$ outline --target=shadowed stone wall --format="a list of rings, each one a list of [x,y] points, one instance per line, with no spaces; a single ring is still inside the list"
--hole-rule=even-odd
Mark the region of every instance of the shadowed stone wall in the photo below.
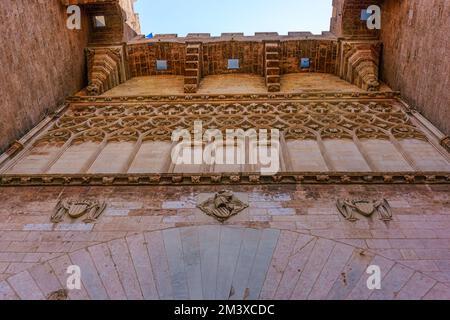
[[[2,45],[0,49],[0,77],[2,81],[0,87],[1,100],[0,105],[0,152],[4,151],[12,142],[25,134],[49,113],[58,108],[66,97],[75,93],[86,85],[86,60],[84,51],[90,41],[101,43],[128,40],[137,34],[132,28],[139,30],[138,16],[134,14],[131,0],[123,0],[117,3],[105,4],[102,0],[93,5],[93,1],[74,1],[48,0],[44,1],[16,0],[3,0],[0,5],[0,28],[2,35]],[[66,26],[68,15],[66,10],[68,4],[81,4],[81,30],[69,30]],[[102,30],[93,30],[93,20],[89,21],[96,14],[105,15],[108,26]],[[90,3],[87,7],[82,5]]]
[[[70,30],[66,28],[67,12],[60,0],[37,1],[21,0],[3,0],[0,5],[0,27],[2,34],[2,45],[0,49],[0,76],[1,80],[0,91],[1,100],[0,105],[0,151],[5,150],[12,141],[21,137],[42,119],[45,113],[53,111],[64,102],[65,97],[74,93],[85,85],[85,58],[84,49],[87,45],[88,37],[87,21],[83,20],[83,26],[81,30]]]
[[[450,1],[444,0],[406,0],[402,1],[388,0],[382,4],[382,22],[381,39],[384,45],[381,71],[383,80],[394,90],[399,90],[404,98],[411,106],[416,108],[435,125],[445,133],[450,135],[450,42],[449,38],[450,32]]]

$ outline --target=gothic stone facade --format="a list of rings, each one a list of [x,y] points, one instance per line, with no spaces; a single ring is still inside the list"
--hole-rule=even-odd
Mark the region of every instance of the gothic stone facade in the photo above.
[[[124,15],[131,1],[62,1],[61,10],[70,4],[81,4],[87,16],[105,15],[106,29],[90,29],[86,47],[87,85],[15,143],[0,158],[0,299],[450,299],[450,157],[446,135],[435,127],[380,78],[384,51],[379,32],[367,32],[359,18],[364,2],[336,1],[331,31],[318,35],[297,31],[284,36],[273,33],[259,33],[254,36],[191,34],[183,38],[172,35],[156,35],[153,40],[130,36],[130,30],[139,28],[136,15]],[[207,129],[280,129],[280,171],[274,175],[261,175],[262,163],[236,165],[176,164],[171,160],[171,133],[178,128],[192,129],[199,119]],[[83,273],[81,290],[69,290],[65,287],[69,265],[79,265]],[[366,269],[373,264],[381,267],[382,290],[368,290]],[[228,68],[228,59],[239,59],[239,68]]]

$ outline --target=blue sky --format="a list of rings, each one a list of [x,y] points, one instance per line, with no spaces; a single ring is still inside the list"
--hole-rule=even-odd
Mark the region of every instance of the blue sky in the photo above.
[[[180,37],[190,33],[206,32],[215,35],[219,35],[223,32],[243,32],[247,35],[251,35],[255,32],[278,32],[285,35],[289,31],[310,31],[316,34],[329,30],[329,25],[332,12],[332,0],[195,0],[138,0],[134,7],[140,15],[142,33],[146,34],[153,33],[177,33]]]

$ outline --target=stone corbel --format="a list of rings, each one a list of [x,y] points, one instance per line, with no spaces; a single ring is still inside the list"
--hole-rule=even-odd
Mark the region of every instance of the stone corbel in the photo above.
[[[377,41],[342,41],[339,77],[367,91],[378,91],[380,87],[379,76],[379,64],[381,48],[381,43]]]
[[[124,60],[123,47],[118,47],[87,48],[86,51],[88,70],[88,85],[86,89],[88,95],[93,96],[101,95],[103,93],[126,81],[127,77]]]

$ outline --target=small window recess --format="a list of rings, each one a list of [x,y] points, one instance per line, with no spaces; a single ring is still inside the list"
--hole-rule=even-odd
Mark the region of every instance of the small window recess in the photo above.
[[[370,18],[372,14],[368,12],[367,13],[367,9],[362,9],[361,11],[361,15],[360,20],[362,21],[366,21]]]
[[[97,28],[105,28],[106,26],[106,21],[105,16],[95,16],[94,19],[94,26]]]
[[[301,58],[300,61],[300,68],[303,70],[309,69],[310,67],[310,59],[308,58]]]
[[[157,71],[163,71],[168,70],[168,65],[167,60],[157,60],[156,63],[156,67]]]
[[[231,70],[235,70],[240,69],[240,63],[239,59],[228,59],[228,69]]]

